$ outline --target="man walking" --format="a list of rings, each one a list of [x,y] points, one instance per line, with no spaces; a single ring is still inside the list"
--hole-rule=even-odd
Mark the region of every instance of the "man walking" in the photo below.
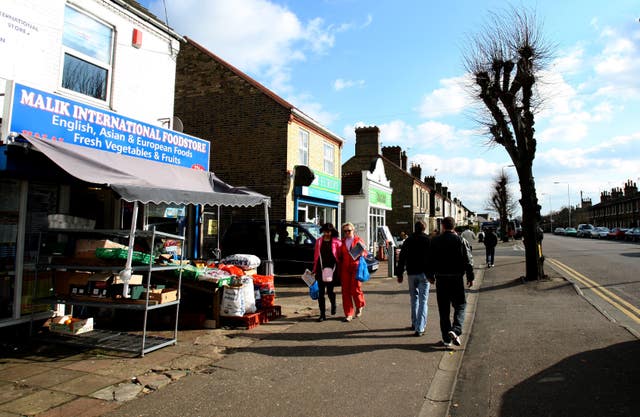
[[[442,220],[443,233],[431,240],[430,254],[427,266],[429,280],[436,283],[437,297],[442,341],[445,347],[450,347],[452,343],[457,346],[461,346],[461,337],[466,306],[465,290],[463,277],[466,274],[468,288],[472,286],[474,278],[473,261],[465,240],[456,234],[454,230],[455,220],[451,217],[447,217]],[[453,325],[450,318],[450,309],[452,305],[454,310]]]
[[[476,240],[476,236],[474,232],[468,227],[460,234],[468,242],[470,247],[472,248],[473,243],[472,242]]]
[[[488,269],[494,266],[495,250],[495,246],[496,248],[498,242],[498,238],[492,228],[489,228],[486,233],[484,240],[484,242],[486,253],[486,263]]]
[[[405,239],[400,252],[396,273],[397,279],[399,283],[403,283],[403,272],[406,266],[409,285],[409,289],[411,308],[411,324],[416,336],[422,336],[425,330],[428,310],[428,298],[430,285],[426,275],[427,262],[430,243],[429,237],[425,233],[426,226],[421,220],[415,223],[413,234]]]

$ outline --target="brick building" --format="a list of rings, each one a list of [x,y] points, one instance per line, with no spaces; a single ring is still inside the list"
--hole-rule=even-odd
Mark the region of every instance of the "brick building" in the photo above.
[[[411,172],[407,172],[407,154],[398,146],[380,148],[379,127],[374,126],[356,128],[356,146],[355,155],[342,165],[343,179],[355,173],[359,173],[366,170],[370,170],[377,165],[378,160],[382,162],[386,176],[390,183],[390,187],[393,191],[391,197],[391,211],[386,211],[384,225],[388,226],[394,236],[398,236],[402,232],[411,233],[415,220],[424,220],[429,225],[428,219],[430,190],[426,184],[420,180],[421,168],[418,164],[411,167]]]
[[[261,84],[191,39],[186,38],[177,60],[175,95],[175,114],[182,119],[185,132],[211,140],[210,168],[220,179],[231,184],[246,186],[260,193],[271,197],[271,218],[304,221],[339,223],[341,206],[340,167],[342,139]],[[231,220],[225,217],[246,217],[248,211],[244,209],[224,212],[223,222]]]
[[[601,193],[600,199],[600,203],[594,205],[589,207],[590,217],[594,225],[609,227],[621,227],[625,228],[636,227],[640,227],[640,193],[635,182],[630,180],[625,183],[624,188],[614,188],[609,192],[605,191]]]

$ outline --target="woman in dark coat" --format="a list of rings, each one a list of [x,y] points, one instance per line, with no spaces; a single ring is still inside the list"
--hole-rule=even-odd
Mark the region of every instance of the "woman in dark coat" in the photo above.
[[[339,267],[338,260],[342,243],[338,236],[338,232],[331,223],[325,223],[321,228],[322,236],[317,239],[314,250],[314,275],[318,284],[319,292],[318,302],[319,306],[320,314],[318,321],[322,321],[326,320],[326,310],[325,291],[329,299],[331,306],[331,315],[336,315],[336,296],[334,291],[335,285],[340,285],[338,275]]]

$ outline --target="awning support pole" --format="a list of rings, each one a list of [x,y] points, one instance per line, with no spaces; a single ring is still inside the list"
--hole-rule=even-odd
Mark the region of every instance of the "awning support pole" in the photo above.
[[[138,211],[138,202],[134,201],[129,239],[127,258],[125,268],[124,270],[120,271],[119,276],[123,283],[123,298],[129,298],[129,284],[132,273],[132,260],[134,248],[135,235],[137,223]]]
[[[267,260],[265,264],[265,275],[273,275],[274,271],[271,251],[270,238],[270,228],[268,208],[268,203],[265,199],[264,203],[265,223],[266,240],[267,248]]]

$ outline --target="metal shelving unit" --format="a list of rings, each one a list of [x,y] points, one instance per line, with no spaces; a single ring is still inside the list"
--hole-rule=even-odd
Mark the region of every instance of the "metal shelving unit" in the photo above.
[[[132,272],[142,272],[146,273],[145,291],[146,299],[135,302],[124,300],[109,300],[103,299],[89,300],[85,298],[79,299],[72,297],[53,297],[39,298],[38,302],[54,305],[70,305],[72,315],[74,306],[79,306],[144,311],[142,334],[96,329],[89,332],[76,335],[59,334],[45,330],[40,334],[34,336],[51,342],[108,349],[136,353],[142,356],[147,353],[177,343],[178,320],[182,280],[182,255],[181,253],[180,265],[154,265],[154,260],[152,255],[149,264],[131,266]],[[152,251],[155,246],[156,239],[163,238],[179,240],[184,248],[185,236],[166,233],[154,229],[147,231],[134,231],[131,237],[131,232],[123,230],[88,230],[66,229],[51,229],[42,233],[59,235],[92,236],[105,236],[127,238],[132,242],[134,237],[145,237],[149,239]],[[152,272],[179,270],[178,278],[177,299],[169,302],[154,304],[149,300]],[[172,338],[147,335],[148,311],[170,307],[175,307],[175,325]],[[54,271],[53,277],[55,281],[55,271],[63,270],[70,271],[115,272],[122,270],[121,266],[78,265],[38,262],[36,270],[36,282],[38,271]],[[38,260],[42,259],[39,253]]]

